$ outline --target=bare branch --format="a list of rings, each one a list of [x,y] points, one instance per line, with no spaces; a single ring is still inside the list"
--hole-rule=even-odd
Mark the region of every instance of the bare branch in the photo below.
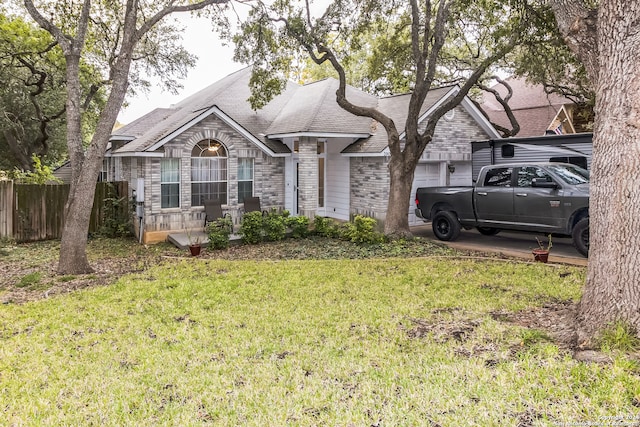
[[[172,5],[161,10],[144,23],[137,31],[135,37],[136,41],[140,40],[146,33],[162,19],[168,15],[174,13],[201,10],[211,5],[230,3],[230,0],[204,0],[202,1],[185,5]]]
[[[62,31],[49,20],[44,17],[35,6],[32,0],[24,0],[25,7],[30,15],[41,27],[49,32],[55,39],[60,45],[64,52],[67,52],[71,50],[71,42],[62,32]]]
[[[487,86],[479,82],[477,84],[478,87],[484,91],[491,93],[503,108],[512,127],[511,129],[508,129],[491,121],[489,117],[481,106],[475,101],[472,102],[477,106],[482,113],[502,135],[503,137],[514,136],[520,131],[520,126],[509,104],[509,101],[513,95],[513,91],[510,85],[505,81],[496,76],[490,77],[495,80],[507,89],[507,95],[503,97],[496,89]]]

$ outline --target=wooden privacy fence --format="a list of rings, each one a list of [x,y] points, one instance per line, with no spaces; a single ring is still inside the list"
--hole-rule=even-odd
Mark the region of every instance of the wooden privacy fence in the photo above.
[[[0,238],[7,237],[12,238],[19,242],[23,242],[61,238],[64,223],[64,209],[70,188],[69,184],[55,185],[17,184],[10,182],[0,182]],[[113,203],[109,203],[111,199],[128,198],[128,187],[127,182],[97,182],[90,222],[89,234],[99,231],[109,215],[113,215]],[[127,210],[127,203],[119,203],[117,208]],[[117,214],[126,216],[126,212]]]

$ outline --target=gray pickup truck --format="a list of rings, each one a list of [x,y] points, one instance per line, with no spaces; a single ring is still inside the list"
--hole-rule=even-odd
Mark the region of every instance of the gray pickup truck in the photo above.
[[[475,227],[483,235],[493,235],[502,230],[513,230],[548,233],[571,236],[575,247],[583,256],[587,256],[589,247],[589,172],[575,165],[558,163],[528,164],[510,164],[485,166],[480,172],[474,187],[435,187],[417,188],[415,214],[426,222],[432,221],[433,232],[438,239],[446,241],[456,240],[462,228],[469,229]]]

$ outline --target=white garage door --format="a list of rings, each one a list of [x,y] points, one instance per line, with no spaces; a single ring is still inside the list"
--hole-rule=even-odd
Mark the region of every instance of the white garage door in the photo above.
[[[416,217],[414,212],[416,207],[415,202],[415,197],[416,189],[420,187],[435,187],[445,185],[446,176],[443,171],[446,166],[446,162],[440,162],[436,163],[422,163],[417,166],[412,187],[409,214],[409,226],[425,224],[422,220]]]

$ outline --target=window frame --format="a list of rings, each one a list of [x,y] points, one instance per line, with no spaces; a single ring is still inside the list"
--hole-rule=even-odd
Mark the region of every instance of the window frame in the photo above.
[[[237,186],[238,190],[237,195],[238,199],[238,203],[243,203],[245,197],[254,197],[255,169],[255,159],[251,157],[239,157],[237,161]],[[241,177],[241,164],[248,161],[249,165],[250,178]],[[250,182],[250,194],[247,194],[246,189],[241,189],[241,183],[245,184]]]
[[[180,177],[181,163],[179,158],[164,158],[160,160],[160,189],[161,187],[160,195],[161,209],[165,209],[180,208],[181,200]],[[168,206],[164,204],[165,200],[165,196],[169,202],[174,195],[170,193],[167,196],[163,190],[166,188],[172,188],[177,185],[177,205],[173,206],[171,202]],[[167,171],[167,175],[169,173],[175,174],[177,181],[170,180],[164,181],[165,175],[163,172],[164,166],[168,164],[174,164],[177,166],[177,170]]]
[[[212,139],[204,139],[196,144],[193,148],[190,159],[191,169],[191,206],[204,206],[204,200],[211,199],[217,199],[223,204],[227,204],[229,195],[228,187],[229,183],[228,152],[225,146],[219,141]],[[203,184],[207,184],[209,188],[209,192],[195,191],[196,186],[201,190]],[[202,176],[207,175],[210,179],[208,180],[197,180],[193,178],[198,175]],[[222,176],[224,179],[213,179]],[[201,166],[208,163],[208,167]]]

